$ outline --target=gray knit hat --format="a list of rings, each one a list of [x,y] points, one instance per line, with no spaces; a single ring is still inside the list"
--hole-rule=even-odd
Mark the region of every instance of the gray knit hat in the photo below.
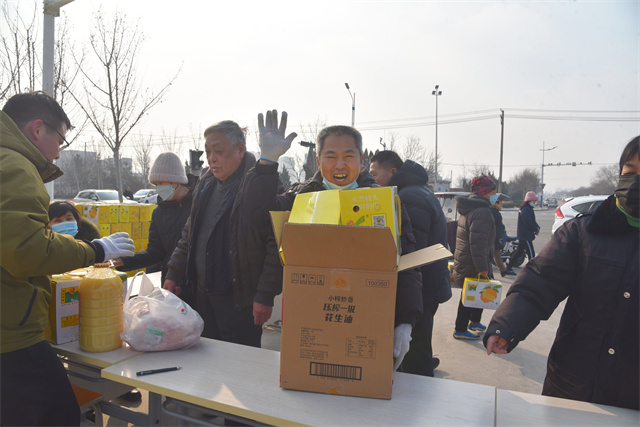
[[[164,152],[158,156],[150,170],[148,178],[150,183],[163,182],[167,182],[183,184],[187,184],[188,180],[186,176],[184,167],[181,162],[180,158],[175,154],[171,152]]]

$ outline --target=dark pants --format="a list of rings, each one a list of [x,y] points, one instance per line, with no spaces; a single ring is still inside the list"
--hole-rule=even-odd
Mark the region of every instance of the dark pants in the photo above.
[[[1,382],[0,397],[0,425],[5,426],[16,425],[39,426],[49,425],[58,426],[78,426],[80,422],[80,409],[65,370],[56,353],[46,340],[30,347],[0,355]]]
[[[532,241],[520,240],[516,250],[510,257],[508,262],[508,266],[512,266],[512,261],[517,259],[520,256],[526,251],[527,255],[529,256],[529,260],[535,257],[535,252]]]
[[[253,307],[249,307],[238,311],[234,307],[233,294],[225,295],[215,295],[198,292],[197,301],[197,310],[203,319],[204,323],[203,337],[239,344],[261,348],[262,325],[254,325],[253,311]]]
[[[434,319],[435,314],[438,308],[438,303],[433,304],[424,304],[422,316],[415,325],[411,332],[412,339],[410,343],[410,348],[404,358],[399,371],[413,374],[433,377],[434,375],[432,364],[433,353],[432,344],[432,338]]]
[[[458,332],[464,333],[468,328],[469,321],[476,323],[480,322],[481,320],[483,310],[482,309],[466,307],[462,305],[462,300],[460,300],[459,303],[455,325],[455,331]]]

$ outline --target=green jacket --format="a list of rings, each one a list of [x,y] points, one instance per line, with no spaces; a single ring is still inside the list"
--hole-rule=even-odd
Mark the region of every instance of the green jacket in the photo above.
[[[0,110],[0,297],[1,311],[0,352],[5,353],[29,347],[43,340],[43,332],[46,325],[51,295],[50,275],[92,265],[97,255],[91,245],[85,242],[77,241],[71,236],[53,233],[49,224],[48,209],[50,200],[44,184],[62,175],[58,167],[49,162],[19,129],[10,117]]]

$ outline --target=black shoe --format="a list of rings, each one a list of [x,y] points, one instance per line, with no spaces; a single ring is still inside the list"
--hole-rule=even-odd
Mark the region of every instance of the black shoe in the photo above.
[[[141,392],[136,389],[134,389],[130,391],[120,396],[120,397],[129,402],[140,402],[142,399]]]
[[[511,269],[508,269],[504,272],[503,277],[506,275],[516,276],[518,274],[516,273]]]
[[[433,357],[431,362],[431,366],[432,370],[434,370],[438,367],[440,363],[440,359],[436,357]]]

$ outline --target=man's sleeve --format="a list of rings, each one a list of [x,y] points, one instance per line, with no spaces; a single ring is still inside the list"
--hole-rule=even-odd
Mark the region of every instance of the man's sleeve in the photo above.
[[[181,285],[186,284],[186,272],[188,255],[189,241],[189,237],[191,226],[191,215],[183,228],[181,237],[168,263],[168,267],[166,279],[172,280]]]
[[[579,231],[575,223],[570,226],[561,228],[553,235],[552,239],[535,258],[529,261],[517,277],[504,300],[499,306],[491,320],[483,339],[486,347],[487,339],[492,335],[498,335],[508,342],[508,351],[512,350],[534,330],[541,320],[547,320],[558,306],[571,292],[573,286],[579,282],[579,260],[581,252],[578,235]]]
[[[2,190],[0,194],[0,265],[15,277],[24,277],[48,275],[62,273],[94,264],[96,260],[96,253],[90,243],[75,240],[72,236],[64,235],[52,232],[49,226],[48,210],[49,198],[39,176],[31,165],[26,166],[8,156],[0,160],[0,179],[2,183]]]

